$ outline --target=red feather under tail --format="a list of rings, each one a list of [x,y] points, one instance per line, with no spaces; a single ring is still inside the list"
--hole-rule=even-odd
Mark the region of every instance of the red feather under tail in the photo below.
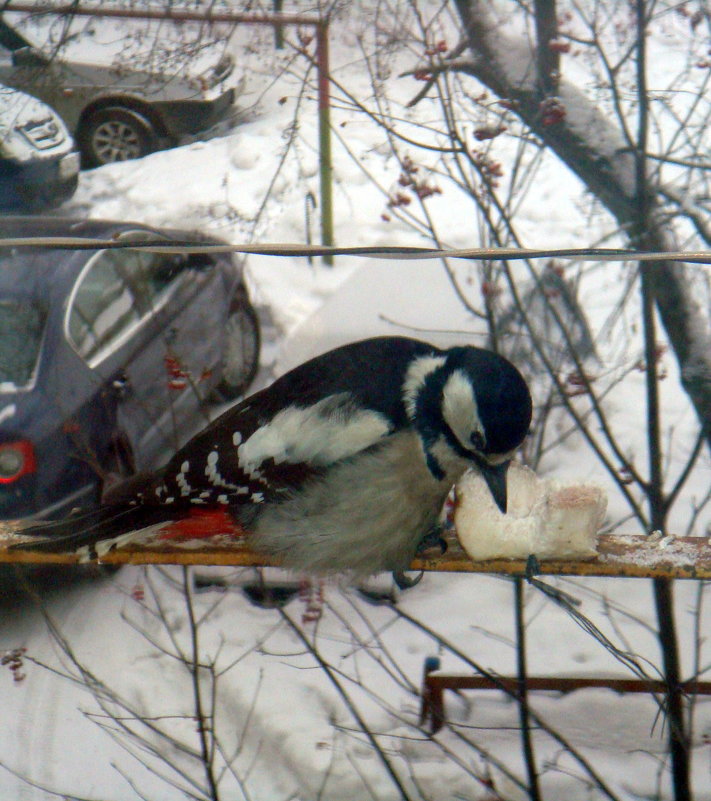
[[[232,517],[223,507],[210,508],[190,508],[188,516],[170,523],[161,530],[158,539],[163,540],[179,540],[200,539],[225,534],[237,538],[245,537],[247,533]]]

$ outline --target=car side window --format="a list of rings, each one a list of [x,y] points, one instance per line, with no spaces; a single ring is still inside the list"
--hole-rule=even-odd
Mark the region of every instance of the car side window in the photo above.
[[[142,321],[160,308],[181,276],[185,274],[185,259],[169,254],[139,252],[126,249],[100,251],[85,267],[72,294],[66,320],[66,333],[75,350],[89,362],[97,363],[126,340]]]

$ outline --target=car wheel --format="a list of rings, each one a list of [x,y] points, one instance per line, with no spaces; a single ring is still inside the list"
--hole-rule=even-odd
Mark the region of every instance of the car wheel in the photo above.
[[[225,401],[233,400],[242,395],[254,379],[258,368],[261,340],[259,323],[256,311],[248,300],[241,293],[233,299],[225,325],[225,346],[220,383],[216,386],[215,394],[217,399]]]
[[[156,134],[149,120],[136,111],[124,108],[112,107],[94,112],[82,126],[78,136],[78,140],[85,166],[93,167],[142,157],[156,149]]]

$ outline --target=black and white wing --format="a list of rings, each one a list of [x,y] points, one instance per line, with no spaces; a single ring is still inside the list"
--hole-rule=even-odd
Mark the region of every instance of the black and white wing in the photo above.
[[[226,412],[190,441],[167,465],[154,487],[155,501],[165,504],[219,504],[233,506],[277,500],[337,463],[369,448],[382,439],[410,424],[402,397],[407,367],[415,357],[432,353],[432,348],[417,341],[396,337],[383,337],[351,344],[329,352],[294,369],[271,385]]]

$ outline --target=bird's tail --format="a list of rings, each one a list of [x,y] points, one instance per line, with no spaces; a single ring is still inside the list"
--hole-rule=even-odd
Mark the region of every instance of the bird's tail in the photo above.
[[[73,515],[58,521],[41,522],[17,531],[22,535],[29,535],[33,538],[12,544],[9,549],[60,553],[65,552],[79,552],[82,561],[97,559],[111,549],[133,539],[143,530],[156,524],[172,520],[176,513],[167,506],[150,506],[125,502],[116,502],[90,511]]]

